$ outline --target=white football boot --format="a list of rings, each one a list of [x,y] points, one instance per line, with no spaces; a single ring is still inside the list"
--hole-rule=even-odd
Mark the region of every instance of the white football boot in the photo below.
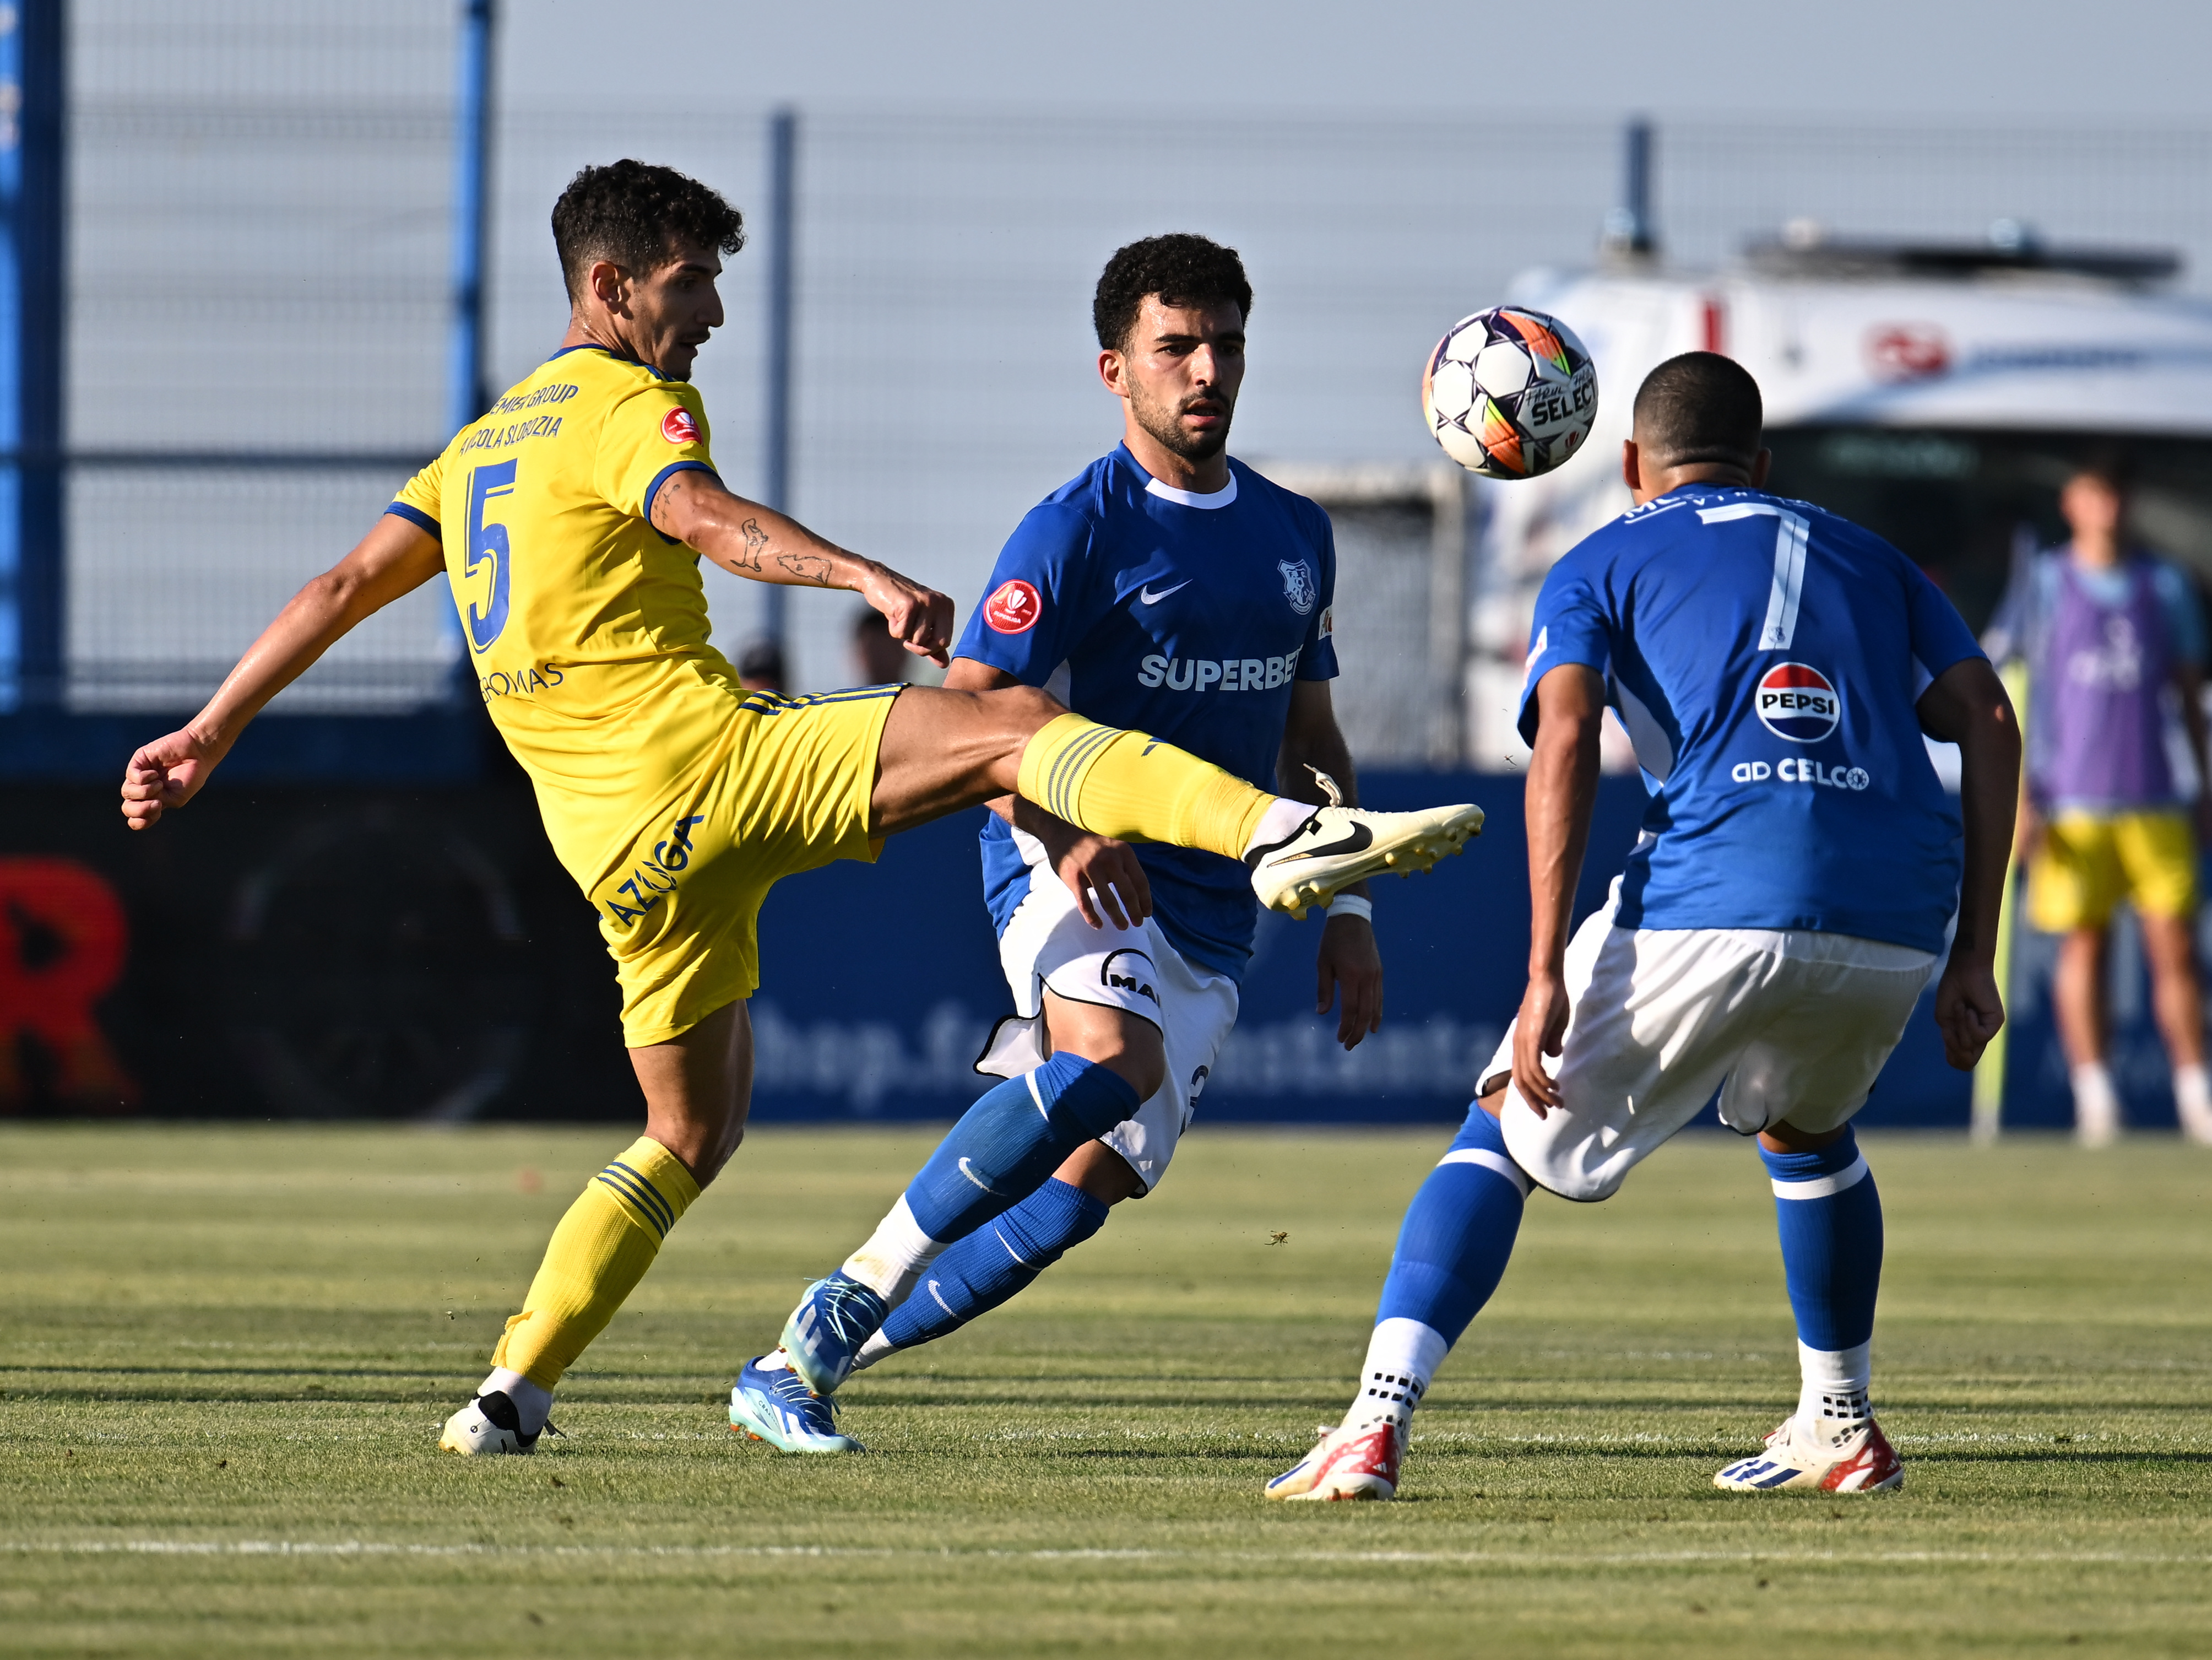
[[[520,1415],[512,1400],[501,1390],[477,1396],[447,1420],[439,1444],[441,1450],[465,1456],[532,1455],[542,1433],[561,1434],[549,1421],[539,1433],[524,1435],[520,1429]]]
[[[1404,812],[1374,812],[1340,806],[1341,794],[1329,775],[1312,768],[1330,804],[1316,809],[1293,834],[1282,842],[1251,850],[1245,857],[1254,891],[1264,905],[1302,921],[1309,906],[1328,904],[1345,886],[1388,871],[1403,877],[1426,871],[1443,857],[1462,852],[1465,841],[1480,833],[1486,818],[1480,807],[1466,804]]]
[[[1767,1437],[1763,1453],[1729,1464],[1714,1476],[1715,1487],[1737,1492],[1811,1492],[1850,1493],[1895,1490],[1902,1486],[1905,1475],[1900,1459],[1871,1416],[1850,1426],[1823,1419],[1816,1431],[1805,1432],[1794,1414]]]
[[[1264,1491],[1268,1499],[1328,1502],[1344,1500],[1390,1500],[1399,1482],[1404,1438],[1402,1427],[1388,1420],[1369,1423],[1357,1428],[1322,1428],[1319,1443],[1298,1464],[1268,1482]]]

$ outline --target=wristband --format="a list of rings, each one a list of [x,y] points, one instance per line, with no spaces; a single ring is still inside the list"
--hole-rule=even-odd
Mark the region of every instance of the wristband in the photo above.
[[[1331,919],[1343,915],[1372,921],[1372,903],[1368,898],[1347,894],[1340,894],[1332,900],[1325,915]]]

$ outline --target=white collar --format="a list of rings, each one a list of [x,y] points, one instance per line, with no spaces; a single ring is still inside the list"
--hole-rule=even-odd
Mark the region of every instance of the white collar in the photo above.
[[[1181,489],[1166,485],[1158,479],[1148,477],[1146,492],[1185,507],[1204,509],[1218,509],[1231,505],[1237,497],[1237,483],[1233,471],[1226,487],[1217,492],[1203,494]]]

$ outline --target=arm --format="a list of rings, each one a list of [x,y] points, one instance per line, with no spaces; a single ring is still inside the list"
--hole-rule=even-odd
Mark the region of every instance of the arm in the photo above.
[[[2212,770],[2208,770],[2208,733],[2203,705],[2204,676],[2195,663],[2183,662],[2177,665],[2172,679],[2179,699],[2182,722],[2199,781],[2195,806],[2200,842],[2212,846]]]
[[[2021,748],[2018,721],[2002,683],[1986,660],[1975,656],[1954,665],[1934,681],[1916,705],[1922,726],[1930,736],[1959,745],[1961,752],[1964,867],[1955,938],[1936,991],[1935,1014],[1951,1066],[1971,1070],[2004,1021],[2004,1012],[1994,964],[1997,923],[2015,815]]]
[[[1312,769],[1328,774],[1339,787],[1344,806],[1358,805],[1357,784],[1352,757],[1334,714],[1331,689],[1327,680],[1294,681],[1291,708],[1276,768],[1278,791],[1287,799],[1319,803],[1325,798]],[[1316,959],[1316,1013],[1325,1013],[1343,990],[1337,1039],[1348,1050],[1380,1026],[1382,1009],[1382,970],[1372,926],[1365,918],[1343,915],[1325,920]],[[1343,891],[1364,898],[1370,897],[1370,885],[1363,880]]]
[[[275,696],[311,666],[329,648],[362,620],[419,587],[444,569],[440,542],[411,521],[386,514],[345,559],[302,588],[252,644],[202,711],[182,728],[139,749],[129,763],[122,789],[122,812],[132,830],[148,829],[168,809],[182,806],[197,793],[249,722]]]
[[[778,584],[842,588],[857,592],[886,619],[891,632],[911,653],[943,664],[954,641],[952,603],[947,597],[815,535],[792,518],[732,494],[710,473],[693,468],[671,476],[653,496],[650,515],[656,529],[688,544],[723,569],[750,580]]]
[[[1559,1055],[1571,1010],[1564,983],[1564,957],[1570,933],[1572,905],[1590,830],[1597,787],[1604,683],[1596,672],[1583,665],[1565,664],[1545,673],[1535,691],[1538,724],[1524,799],[1533,916],[1529,980],[1514,1031],[1513,1080],[1522,1098],[1542,1117],[1560,1098],[1541,1057]]]
[[[1096,929],[1109,920],[1117,929],[1137,927],[1152,913],[1150,886],[1133,848],[1127,843],[1078,829],[1023,798],[1007,794],[985,804],[1002,820],[1036,837],[1044,845],[1053,868],[1072,891],[1085,921]],[[964,656],[953,660],[943,684],[947,691],[988,691],[1022,684],[1006,672]]]

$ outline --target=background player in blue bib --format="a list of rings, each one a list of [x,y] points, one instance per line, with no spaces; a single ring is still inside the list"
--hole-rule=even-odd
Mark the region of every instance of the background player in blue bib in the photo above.
[[[1169,235],[1122,247],[1105,267],[1093,301],[1103,380],[1125,402],[1125,441],[1031,510],[1009,540],[954,654],[948,687],[1042,686],[1087,717],[1130,720],[1232,772],[1318,802],[1326,788],[1353,799],[1352,764],[1332,710],[1334,546],[1326,514],[1227,456],[1224,448],[1241,378],[1250,289],[1237,253],[1195,235]],[[1009,1298],[1102,1225],[1112,1203],[1146,1194],[1161,1179],[1235,1017],[1257,913],[1246,870],[1235,860],[1156,843],[1133,848],[1074,829],[1024,799],[998,800],[981,835],[984,887],[1017,1007],[979,1066],[1035,1094],[1041,1111],[1060,1084],[1119,1092],[1119,1123],[1018,1192],[979,1191],[957,1128],[844,1269],[811,1288],[785,1331],[783,1354],[819,1395],[829,1396],[853,1368],[942,1335]],[[1363,884],[1333,903],[1319,947],[1319,1006],[1343,994],[1338,1037],[1349,1049],[1380,1024],[1382,975]],[[781,1424],[779,1444],[827,1451],[850,1442]]]
[[[1759,391],[1741,366],[1695,352],[1662,363],[1639,389],[1623,472],[1638,505],[1562,558],[1540,593],[1519,724],[1534,750],[1526,794],[1534,921],[1528,991],[1462,1130],[1409,1207],[1384,1288],[1359,1391],[1342,1425],[1267,1489],[1277,1499],[1390,1498],[1396,1488],[1407,1422],[1443,1357],[1499,1282],[1532,1183],[1572,1200],[1601,1201],[1718,1092],[1722,1121],[1758,1140],[1771,1180],[1802,1363],[1800,1402],[1759,1454],[1718,1473],[1724,1489],[1869,1492],[1899,1484],[1903,1468],[1869,1413],[1870,1344],[1882,1249],[1881,1202],[1850,1125],[1948,948],[1934,1009],[1953,1066],[1971,1067],[2003,1018],[1991,963],[2021,760],[2018,728],[2003,689],[1959,616],[1918,569],[1881,538],[1814,507],[1765,495]],[[1640,839],[1607,903],[1567,939],[1596,783],[1599,720],[1609,703],[1632,737],[1651,793]],[[1961,746],[1964,819],[1937,782],[1923,733]]]

